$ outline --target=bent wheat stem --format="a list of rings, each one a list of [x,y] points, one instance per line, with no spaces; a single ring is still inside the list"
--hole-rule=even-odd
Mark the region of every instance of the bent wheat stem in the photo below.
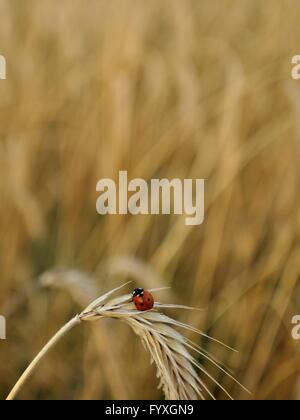
[[[46,345],[39,353],[24,372],[19,379],[11,391],[6,400],[14,400],[17,396],[19,392],[24,385],[32,375],[39,365],[41,361],[52,348],[72,329],[77,325],[82,323],[78,315],[72,319],[59,330]]]

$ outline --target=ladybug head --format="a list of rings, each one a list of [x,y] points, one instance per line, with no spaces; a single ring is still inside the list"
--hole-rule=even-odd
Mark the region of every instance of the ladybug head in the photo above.
[[[135,290],[134,288],[133,294],[132,292],[133,297],[139,297],[143,296],[144,290],[145,289],[140,288],[136,288]]]

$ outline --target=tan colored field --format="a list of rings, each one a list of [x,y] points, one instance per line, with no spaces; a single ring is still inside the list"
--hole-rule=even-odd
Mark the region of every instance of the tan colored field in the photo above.
[[[291,318],[300,312],[300,190],[299,186],[300,148],[300,83],[291,79],[291,56],[300,53],[300,6],[297,0],[88,0],[0,0],[0,51],[7,59],[7,80],[0,83],[0,312],[8,317],[8,341],[0,341],[0,398],[4,398],[27,365],[55,331],[82,308],[91,298],[121,284],[128,279],[145,288],[171,286],[171,290],[157,295],[158,300],[205,308],[204,312],[175,311],[170,315],[203,330],[240,351],[236,354],[193,334],[189,336],[231,368],[236,378],[252,391],[252,399],[300,399],[300,343],[291,339]],[[162,397],[149,357],[132,331],[123,323],[100,321],[93,329],[88,325],[75,330],[48,356],[20,394],[21,399],[149,399]],[[181,216],[99,216],[96,212],[96,182],[103,177],[116,178],[121,169],[127,169],[131,178],[206,178],[206,217],[203,226],[186,227]],[[82,270],[98,280],[88,284],[81,278],[67,287],[65,276],[55,278],[58,288],[39,288],[39,274],[57,267]],[[204,360],[199,359],[210,373],[238,399],[249,398],[245,392]],[[226,398],[209,380],[208,385],[218,398]]]

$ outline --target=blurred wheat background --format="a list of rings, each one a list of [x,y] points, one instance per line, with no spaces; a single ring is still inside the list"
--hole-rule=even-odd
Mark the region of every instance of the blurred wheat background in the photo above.
[[[52,334],[91,299],[128,279],[145,288],[171,286],[170,290],[157,295],[158,300],[205,308],[204,312],[177,312],[172,315],[201,329],[240,351],[237,355],[195,336],[189,336],[232,368],[236,378],[251,390],[253,399],[300,399],[300,344],[291,339],[291,317],[300,312],[299,296],[300,250],[299,176],[300,154],[300,83],[291,79],[291,56],[300,53],[300,8],[298,0],[146,0],[0,0],[0,53],[6,57],[8,79],[0,82],[0,312],[8,317],[8,341],[0,343],[0,398],[4,398],[23,370]],[[150,367],[148,355],[127,326],[114,322],[100,321],[92,333],[89,326],[77,329],[49,355],[19,397],[25,399],[141,399],[160,398],[154,367]],[[128,170],[130,178],[140,177],[149,180],[154,177],[206,178],[206,218],[203,225],[191,228],[179,216],[99,216],[96,212],[96,182],[103,177],[117,178],[118,170]],[[205,366],[237,399],[249,397],[237,386],[202,360]],[[82,271],[58,271],[42,276],[42,282],[54,287],[41,287],[40,274],[57,267]],[[223,394],[210,384],[219,399]]]

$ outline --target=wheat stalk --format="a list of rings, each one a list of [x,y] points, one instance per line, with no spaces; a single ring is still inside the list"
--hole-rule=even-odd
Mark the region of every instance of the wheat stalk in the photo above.
[[[47,287],[56,290],[65,290],[82,309],[90,302],[94,300],[98,295],[97,291],[98,287],[96,278],[76,269],[68,269],[61,267],[57,267],[42,274],[39,278],[39,284],[43,287]],[[112,399],[117,398],[124,400],[129,399],[128,384],[127,378],[122,377],[119,373],[119,367],[116,363],[116,349],[109,345],[114,338],[114,333],[107,325],[103,324],[100,329],[96,323],[91,330],[94,337],[94,341],[101,360],[105,360],[102,370],[105,382],[110,392]]]
[[[234,350],[217,340],[210,337],[189,325],[182,323],[157,311],[170,308],[187,309],[194,309],[182,305],[164,304],[156,302],[153,310],[144,312],[137,311],[132,302],[132,294],[123,295],[116,298],[111,298],[111,296],[129,283],[127,283],[103,295],[90,304],[81,314],[77,315],[63,327],[57,333],[38,354],[19,379],[8,396],[6,400],[14,400],[22,388],[46,355],[67,333],[77,325],[86,322],[96,321],[103,318],[112,318],[126,322],[141,339],[157,368],[157,376],[160,380],[159,386],[163,391],[167,400],[186,400],[205,399],[205,395],[215,398],[204,381],[199,377],[197,370],[220,387],[227,396],[232,399],[228,391],[210,375],[198,361],[187,350],[191,350],[209,361],[248,392],[220,363],[196,344],[186,338],[173,327],[177,327],[195,332],[220,344],[234,351]],[[152,294],[163,289],[151,289]]]

